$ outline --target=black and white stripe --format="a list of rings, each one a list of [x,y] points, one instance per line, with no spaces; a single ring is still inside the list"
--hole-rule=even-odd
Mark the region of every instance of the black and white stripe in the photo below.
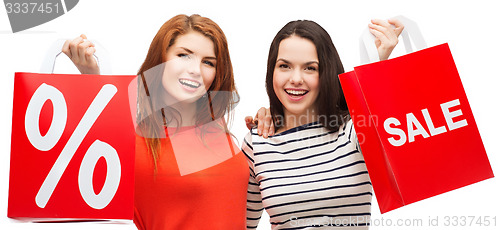
[[[334,227],[340,229],[367,229],[369,224],[372,194],[372,188],[363,157],[357,146],[357,141],[352,122],[350,119],[346,124],[342,125],[337,133],[329,131],[317,122],[301,126],[288,130],[266,139],[260,137],[253,131],[245,137],[242,149],[248,159],[250,167],[250,180],[248,188],[247,209],[247,229],[256,229],[264,208],[269,213],[272,229],[330,229]]]

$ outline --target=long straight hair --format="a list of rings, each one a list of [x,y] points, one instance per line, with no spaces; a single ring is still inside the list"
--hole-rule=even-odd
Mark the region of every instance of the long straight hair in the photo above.
[[[319,92],[316,100],[318,121],[325,127],[332,131],[337,131],[340,125],[342,125],[348,115],[347,105],[339,81],[338,75],[345,72],[343,66],[337,51],[328,33],[319,25],[313,21],[305,20],[298,20],[287,23],[276,35],[271,44],[268,58],[266,78],[266,88],[270,103],[270,108],[272,117],[276,130],[285,125],[283,104],[279,100],[274,91],[273,86],[273,75],[277,59],[279,48],[281,41],[292,36],[296,36],[310,40],[315,45],[319,62]]]
[[[179,119],[182,119],[179,112],[172,108],[168,107],[155,111],[154,105],[156,100],[162,100],[151,96],[151,92],[157,92],[164,90],[161,83],[163,74],[155,74],[151,77],[148,76],[147,83],[145,75],[147,71],[165,62],[167,50],[175,43],[177,37],[188,33],[192,31],[198,32],[210,39],[214,45],[214,51],[216,58],[215,73],[215,77],[207,92],[206,96],[202,97],[195,102],[197,106],[197,111],[195,119],[195,127],[201,127],[205,124],[214,123],[213,121],[222,120],[222,123],[217,123],[224,132],[229,133],[229,131],[226,124],[232,120],[232,111],[234,107],[239,100],[239,96],[235,87],[233,71],[228,49],[227,40],[221,28],[214,22],[210,19],[196,14],[191,16],[183,15],[178,15],[165,22],[159,30],[151,43],[148,53],[144,62],[138,71],[140,90],[142,87],[143,91],[138,93],[138,110],[137,114],[138,130],[145,138],[149,151],[152,155],[156,167],[159,155],[162,136],[166,123],[175,122],[179,125]],[[226,122],[222,119],[227,113]]]

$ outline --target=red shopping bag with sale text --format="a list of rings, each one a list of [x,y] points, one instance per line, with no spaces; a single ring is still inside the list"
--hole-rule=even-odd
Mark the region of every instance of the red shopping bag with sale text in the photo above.
[[[417,201],[493,177],[493,173],[457,70],[448,45],[443,44],[392,59],[359,66],[352,71],[339,76],[366,164],[380,209],[383,213]]]
[[[80,219],[133,219],[133,198],[135,147],[135,136],[133,120],[135,110],[130,109],[135,106],[136,98],[128,93],[134,90],[137,76],[83,75],[44,74],[28,73],[15,73],[12,129],[8,217],[32,220],[55,220],[60,221]]]

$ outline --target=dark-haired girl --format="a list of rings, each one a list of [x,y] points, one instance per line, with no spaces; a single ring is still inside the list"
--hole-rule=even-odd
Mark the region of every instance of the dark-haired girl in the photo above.
[[[368,229],[372,195],[372,187],[347,108],[339,82],[338,75],[344,72],[343,65],[328,33],[316,23],[311,21],[300,20],[290,22],[279,31],[272,42],[269,53],[266,80],[266,87],[270,102],[270,109],[276,134],[265,139],[252,130],[245,138],[242,149],[249,159],[250,167],[250,178],[247,202],[247,229],[255,229],[264,209],[269,213],[272,229],[330,229],[335,226],[344,229]],[[387,58],[397,43],[397,37],[404,27],[397,21],[373,20],[369,27],[374,37],[381,61]]]

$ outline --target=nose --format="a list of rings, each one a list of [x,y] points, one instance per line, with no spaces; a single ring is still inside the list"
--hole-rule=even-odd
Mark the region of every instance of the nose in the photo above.
[[[289,79],[290,83],[299,85],[303,83],[304,83],[303,75],[299,69],[295,69],[291,74]]]
[[[194,77],[196,77],[200,76],[201,60],[198,60],[198,58],[193,58],[189,60],[188,69],[188,73]]]

